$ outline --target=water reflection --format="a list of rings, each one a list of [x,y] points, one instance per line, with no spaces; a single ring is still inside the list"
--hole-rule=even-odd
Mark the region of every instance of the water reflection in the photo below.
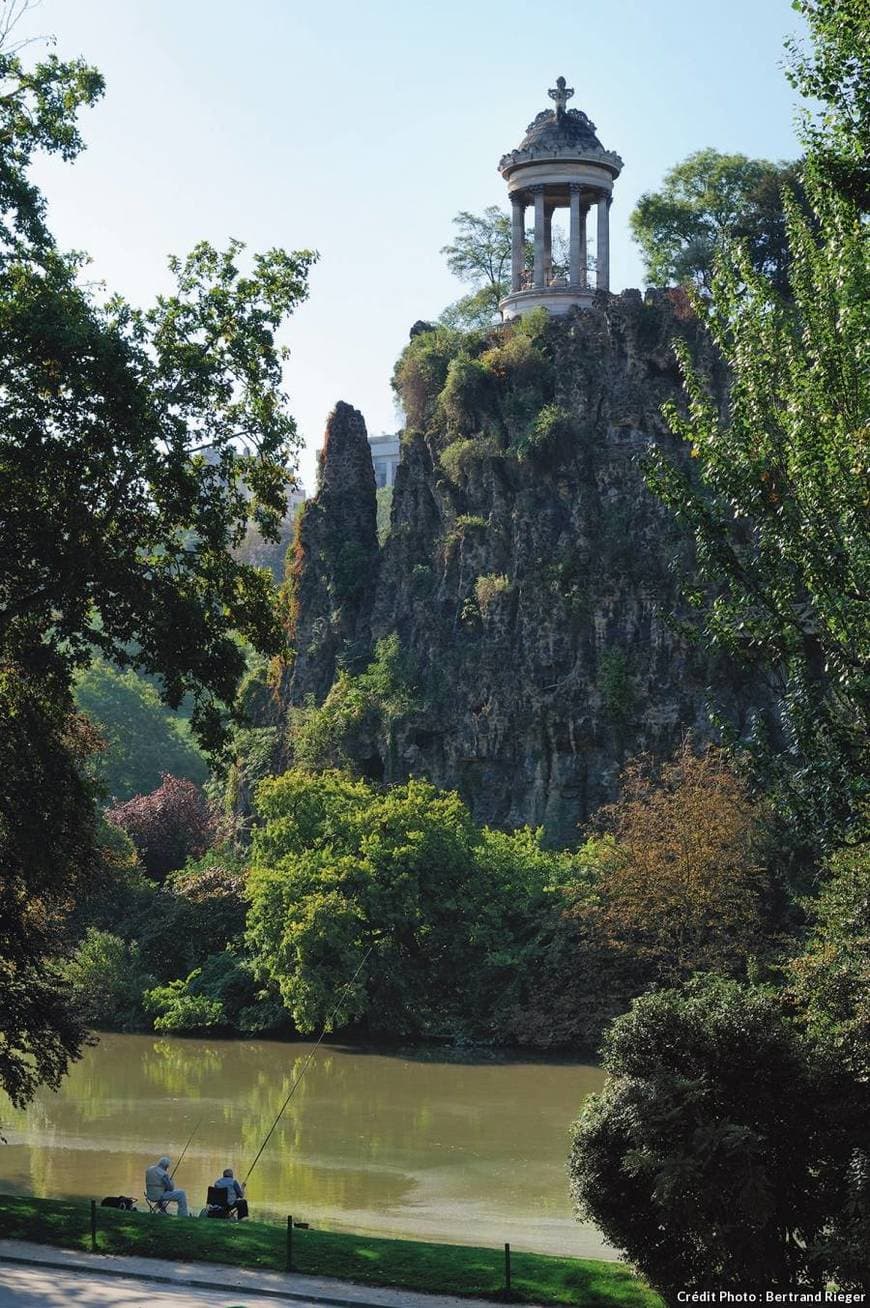
[[[515,1247],[607,1257],[596,1231],[578,1226],[571,1217],[564,1172],[568,1128],[582,1100],[603,1082],[601,1071],[588,1065],[512,1061],[460,1062],[321,1046],[256,1167],[248,1192],[254,1210],[274,1217],[290,1214],[318,1225],[483,1244],[510,1240]],[[244,1175],[312,1048],[306,1044],[166,1039],[108,1034],[75,1065],[58,1093],[43,1091],[27,1111],[0,1106],[6,1145],[0,1147],[0,1190],[44,1196],[98,1196],[120,1193],[141,1196],[144,1167],[165,1152],[177,1160],[198,1119],[202,1119],[176,1179],[198,1208],[209,1185],[225,1165]]]

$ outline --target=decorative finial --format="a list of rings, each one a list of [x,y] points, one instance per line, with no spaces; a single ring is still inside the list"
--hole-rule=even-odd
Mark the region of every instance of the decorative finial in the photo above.
[[[570,88],[566,87],[566,80],[562,75],[556,79],[556,87],[549,89],[548,96],[556,102],[556,117],[559,121],[565,116],[567,100],[574,96],[574,88]]]

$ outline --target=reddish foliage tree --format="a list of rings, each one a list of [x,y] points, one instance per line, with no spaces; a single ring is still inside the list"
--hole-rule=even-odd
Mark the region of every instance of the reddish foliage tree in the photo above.
[[[126,831],[136,847],[148,875],[161,881],[171,872],[184,866],[188,859],[202,856],[212,840],[212,820],[203,792],[190,781],[164,773],[160,787],[150,794],[137,796],[107,811],[109,821]]]

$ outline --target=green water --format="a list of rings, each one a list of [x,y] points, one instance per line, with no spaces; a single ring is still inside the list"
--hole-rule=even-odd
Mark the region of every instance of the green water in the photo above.
[[[388,1054],[322,1045],[255,1169],[247,1190],[253,1214],[294,1217],[318,1226],[475,1244],[510,1243],[520,1249],[609,1257],[595,1228],[579,1226],[571,1215],[565,1171],[569,1127],[584,1097],[601,1086],[604,1074],[590,1065],[521,1061],[467,1061]],[[204,1203],[206,1188],[227,1165],[244,1176],[312,1046],[304,1044],[174,1039],[108,1034],[73,1067],[58,1093],[43,1091],[25,1112],[0,1104],[0,1192],[62,1197],[130,1194],[141,1200],[144,1168],[165,1152],[176,1161],[197,1120],[203,1119],[175,1179],[188,1192],[193,1212]]]

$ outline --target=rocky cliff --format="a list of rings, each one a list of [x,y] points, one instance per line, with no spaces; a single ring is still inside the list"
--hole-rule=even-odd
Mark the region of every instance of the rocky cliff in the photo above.
[[[348,761],[387,783],[418,774],[464,794],[479,821],[505,827],[543,824],[553,842],[574,842],[579,824],[612,795],[624,759],[641,750],[668,753],[686,729],[709,736],[710,685],[715,683],[717,703],[741,730],[751,698],[738,679],[679,634],[679,584],[692,567],[692,550],[671,516],[645,488],[640,464],[653,443],[678,460],[689,454],[669,432],[660,410],[667,400],[683,401],[672,340],[683,338],[723,404],[727,380],[688,306],[676,296],[628,291],[561,320],[539,316],[477,335],[417,331],[397,368],[396,383],[408,416],[388,538],[380,551],[375,540],[375,492],[361,415],[341,404],[330,419],[318,493],[303,517],[294,565],[294,635],[297,659],[283,686],[283,702],[320,762]]]

